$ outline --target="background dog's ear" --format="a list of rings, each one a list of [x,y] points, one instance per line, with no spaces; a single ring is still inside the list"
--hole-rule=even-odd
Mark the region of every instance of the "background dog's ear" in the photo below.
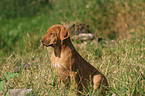
[[[63,41],[64,40],[70,37],[70,34],[68,30],[64,27],[60,29],[60,34],[61,44]]]

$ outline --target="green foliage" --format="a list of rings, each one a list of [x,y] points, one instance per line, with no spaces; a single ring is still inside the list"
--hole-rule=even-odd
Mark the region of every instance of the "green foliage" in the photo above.
[[[60,23],[65,24],[70,24],[73,22],[84,22],[89,24],[90,25],[90,29],[93,34],[96,34],[101,37],[109,39],[116,39],[126,38],[129,34],[130,30],[133,33],[138,26],[143,26],[143,21],[144,17],[145,17],[143,13],[144,11],[144,6],[145,6],[142,0],[137,0],[139,1],[134,0],[130,1],[120,0],[121,1],[111,0],[112,1],[104,0],[99,1],[93,0],[94,1],[80,0],[75,1],[69,0],[55,0],[57,1],[49,0],[19,0],[21,1],[13,0],[1,0],[0,5],[0,13],[1,11],[0,20],[0,39],[2,42],[0,43],[0,47],[4,52],[8,52],[12,51],[17,48],[23,46],[23,48],[27,45],[26,36],[30,35],[29,39],[33,38],[33,42],[37,42],[40,40],[35,40],[40,38],[40,36],[36,37],[38,35],[42,32],[46,31],[47,30],[49,26]],[[33,45],[34,49],[38,47],[39,46],[38,42],[37,44]],[[3,54],[2,50],[0,53]]]
[[[2,76],[6,78],[5,79],[6,81],[12,78],[13,78],[18,75],[18,73],[14,73],[8,72],[6,73]]]
[[[48,12],[51,6],[47,6],[46,8],[46,5],[49,5],[49,2],[46,2],[46,4],[44,4],[40,1],[42,0],[18,0],[20,1],[16,0],[1,0],[0,4],[0,8],[1,16],[4,18],[8,18],[6,19],[20,17],[28,16],[32,16],[39,15],[41,13],[42,9],[43,6],[43,12],[46,10],[48,11],[46,12]],[[46,9],[44,9],[45,7]]]
[[[4,81],[0,81],[0,92],[3,90],[6,84],[6,81],[2,80]]]
[[[3,75],[4,79],[0,81],[0,92],[3,91],[4,87],[5,87],[8,80],[12,79],[17,76],[18,76],[18,73],[14,73],[8,72]]]
[[[15,30],[10,30],[8,34],[6,33],[2,33],[4,34],[0,33],[0,38],[1,36],[0,40],[2,41],[0,47],[0,48],[7,49],[9,48],[8,52],[9,51],[13,48],[14,45],[15,47],[16,41],[20,39],[20,34],[18,34],[18,31],[14,29]],[[5,39],[5,37],[6,37],[6,38]],[[5,51],[5,50],[4,49],[4,51]]]

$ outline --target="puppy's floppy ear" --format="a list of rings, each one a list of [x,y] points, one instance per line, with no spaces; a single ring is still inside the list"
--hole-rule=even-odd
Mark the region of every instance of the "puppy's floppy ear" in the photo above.
[[[60,29],[60,33],[61,45],[63,41],[64,40],[70,37],[70,33],[69,32],[66,28],[62,26]]]

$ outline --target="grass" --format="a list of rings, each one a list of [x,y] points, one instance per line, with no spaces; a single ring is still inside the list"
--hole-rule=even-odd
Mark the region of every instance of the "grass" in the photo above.
[[[115,46],[102,48],[101,44],[98,44],[94,42],[90,41],[85,45],[81,48],[76,44],[74,42],[74,45],[81,55],[94,66],[102,72],[107,78],[109,82],[110,86],[108,96],[110,93],[114,93],[117,95],[122,96],[126,95],[137,96],[142,96],[145,92],[145,80],[144,82],[145,76],[144,72],[145,74],[144,67],[145,69],[144,61],[145,63],[144,57],[145,39],[141,36],[137,38],[136,38],[132,44],[132,39],[125,40],[120,42],[121,41],[115,42],[118,44]],[[59,82],[59,78],[55,69],[53,65],[51,65],[49,59],[51,55],[52,51],[52,49],[50,48],[46,48],[41,46],[35,51],[31,51],[25,54],[19,54],[14,52],[7,58],[2,60],[1,63],[1,77],[3,81],[3,75],[7,72],[13,72],[14,66],[23,64],[26,62],[31,65],[26,69],[28,70],[21,70],[19,74],[16,78],[9,79],[6,83],[5,90],[4,92],[9,89],[13,89],[16,88],[20,89],[22,88],[27,89],[31,88],[35,91],[37,95],[51,95],[60,96],[66,94],[68,94],[68,96],[71,96],[75,94],[72,88],[68,89],[64,87],[64,85]],[[89,95],[91,96],[91,89]]]
[[[36,94],[41,96],[45,95],[49,95],[60,96],[67,94],[69,96],[75,95],[75,88],[72,81],[71,88],[67,88],[58,81],[60,81],[56,71],[53,65],[52,66],[49,60],[52,52],[52,48],[48,48],[44,47],[40,44],[40,39],[46,34],[46,30],[52,25],[57,24],[61,24],[65,25],[70,24],[73,22],[87,22],[90,26],[91,33],[95,34],[100,37],[106,38],[108,42],[105,47],[102,44],[95,41],[87,41],[87,44],[83,45],[74,41],[73,43],[78,52],[89,62],[94,66],[107,77],[110,86],[109,91],[107,95],[110,96],[110,94],[114,93],[118,96],[143,96],[145,93],[145,61],[144,57],[145,53],[145,26],[144,19],[145,21],[144,8],[144,3],[142,0],[134,1],[136,0],[128,1],[114,1],[108,2],[107,0],[97,1],[93,0],[92,2],[82,1],[74,2],[70,0],[66,1],[59,0],[53,4],[52,2],[53,7],[47,11],[47,6],[45,6],[45,10],[39,9],[43,11],[37,15],[36,9],[33,14],[29,14],[30,10],[33,11],[29,5],[28,5],[26,9],[31,9],[26,13],[34,17],[24,15],[19,5],[16,7],[21,10],[16,10],[17,13],[21,12],[18,16],[13,12],[16,12],[12,9],[10,13],[8,13],[4,10],[2,15],[0,17],[0,41],[1,39],[0,48],[0,91],[2,91],[5,95],[8,89],[25,89],[32,88]],[[16,74],[13,72],[15,66],[19,66],[25,64],[29,64],[26,70],[20,69],[20,73]],[[87,93],[91,96],[96,96],[96,94],[99,96],[99,92],[93,95],[90,87],[89,93]],[[115,39],[115,47],[110,41],[110,39]],[[61,6],[63,2],[64,6]],[[39,6],[41,6],[35,1]]]

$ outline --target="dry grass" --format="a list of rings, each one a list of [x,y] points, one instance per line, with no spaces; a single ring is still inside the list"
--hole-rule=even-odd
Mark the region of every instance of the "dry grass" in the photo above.
[[[98,44],[94,42],[89,41],[86,45],[82,46],[82,48],[76,47],[76,48],[82,56],[94,66],[102,72],[107,78],[109,82],[110,86],[108,94],[115,93],[116,95],[123,96],[125,95],[130,96],[135,96],[133,95],[140,96],[144,94],[145,94],[145,77],[144,79],[145,73],[144,69],[145,67],[144,53],[145,47],[145,39],[141,37],[143,36],[137,36],[140,38],[137,38],[132,42],[133,39],[129,39],[124,41],[120,41],[116,42],[116,46],[102,48],[101,44]],[[76,90],[72,82],[71,88],[68,88],[64,87],[64,84],[60,83],[59,76],[58,78],[57,73],[53,65],[51,65],[49,59],[53,50],[50,48],[46,49],[48,48],[39,47],[36,52],[34,51],[28,53],[23,55],[18,55],[20,54],[13,53],[6,59],[1,62],[1,80],[5,79],[4,78],[3,75],[7,72],[13,72],[13,68],[17,65],[20,64],[20,65],[25,63],[26,62],[31,65],[25,70],[21,70],[16,78],[14,78],[7,80],[5,88],[4,93],[9,89],[15,89],[32,88],[38,96],[39,95],[43,96],[45,95],[49,95],[60,96],[65,95],[72,96],[76,93],[72,90]],[[92,92],[91,87],[90,90],[88,94],[91,96]],[[73,44],[76,46],[79,44]],[[95,96],[97,95],[92,95]]]

